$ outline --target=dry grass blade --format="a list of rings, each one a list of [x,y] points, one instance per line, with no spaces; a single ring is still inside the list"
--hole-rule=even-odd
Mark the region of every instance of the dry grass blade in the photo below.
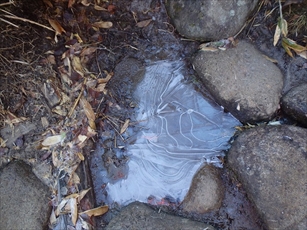
[[[19,26],[12,23],[2,18],[0,18],[0,20],[4,22],[17,28],[19,28]]]
[[[12,1],[8,1],[10,2],[2,3],[1,2],[0,7],[9,5],[13,4],[14,6],[14,2]]]
[[[15,16],[5,15],[4,16],[11,19],[13,19],[20,20],[25,22],[29,22],[30,23],[41,27],[49,30],[54,32],[54,31],[53,29],[49,27],[33,21],[31,20]]]

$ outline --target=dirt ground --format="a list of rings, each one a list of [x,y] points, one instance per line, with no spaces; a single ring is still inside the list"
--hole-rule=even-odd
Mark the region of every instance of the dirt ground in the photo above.
[[[125,128],[125,121],[133,111],[129,94],[129,82],[111,80],[115,66],[125,57],[133,57],[145,64],[146,60],[154,61],[163,59],[174,60],[185,57],[187,62],[200,43],[186,39],[181,39],[169,21],[162,2],[158,0],[148,1],[130,1],[131,5],[119,0],[109,1],[26,0],[6,1],[0,0],[0,126],[2,139],[5,134],[12,136],[9,143],[0,138],[0,168],[13,159],[22,159],[37,169],[36,174],[46,184],[54,188],[53,203],[58,202],[56,182],[59,182],[62,174],[66,175],[63,186],[68,190],[62,196],[78,192],[75,171],[80,162],[84,161],[94,148],[98,133],[109,131],[111,136],[115,136]],[[259,48],[277,59],[282,70],[287,73],[286,64],[292,61],[280,45],[271,47],[278,14],[276,1],[261,1],[261,6],[239,37],[252,40]],[[286,9],[285,17],[290,23],[291,38],[301,44],[306,44],[306,26],[300,26],[305,23],[303,8],[295,12],[290,7]],[[198,217],[221,227],[228,223],[219,221],[213,216]],[[301,64],[293,67],[297,74],[297,82],[304,77]],[[116,113],[117,106],[125,108],[125,112]],[[49,165],[42,170],[41,164]],[[193,72],[186,75],[192,76]],[[56,143],[62,143],[56,147]]]

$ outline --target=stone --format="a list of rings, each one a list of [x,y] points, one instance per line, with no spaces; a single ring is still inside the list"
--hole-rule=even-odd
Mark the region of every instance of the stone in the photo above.
[[[149,229],[147,230],[156,229],[182,229],[205,230],[213,230],[215,229],[211,226],[203,223],[190,220],[189,219],[171,215],[163,212],[159,212],[142,203],[138,202],[134,202],[125,207],[117,216],[113,218],[106,228],[106,230],[116,230],[121,229],[125,230],[134,229]]]
[[[183,202],[182,203],[182,207],[184,211],[188,212],[192,212],[202,214],[214,210],[218,210],[221,206],[224,195],[224,187],[221,178],[219,169],[211,165],[206,165],[200,169],[195,175],[192,181],[191,186]]]
[[[282,98],[281,102],[282,110],[293,119],[299,122],[305,126],[306,128],[307,126],[307,83],[306,83],[304,84],[303,84],[293,88],[285,94]]]
[[[50,207],[48,206],[49,198],[48,200],[49,192],[48,187],[41,183],[37,177],[31,172],[31,167],[20,161],[12,162],[3,169],[0,174],[0,215],[1,219],[0,224],[0,229],[46,229],[49,221]]]
[[[269,120],[279,108],[279,102],[281,97],[281,93],[283,85],[283,77],[281,71],[276,65],[269,61],[250,43],[242,40],[238,44],[235,48],[229,49],[223,51],[211,52],[199,51],[194,58],[193,63],[194,69],[204,85],[212,95],[218,104],[222,106],[239,120],[244,123],[248,122],[253,123],[257,121]]]
[[[248,196],[252,201],[269,229],[296,229],[300,230],[307,229],[307,179],[307,129],[293,126],[283,125],[281,126],[261,126],[247,130],[240,134],[234,142],[228,154],[228,165],[237,175],[239,180],[247,192]]]
[[[209,0],[196,1],[188,0],[167,0],[166,5],[169,15],[176,28],[181,35],[189,38],[204,41],[218,40],[236,35],[244,25],[248,17],[254,9],[258,2],[258,0],[223,1]]]

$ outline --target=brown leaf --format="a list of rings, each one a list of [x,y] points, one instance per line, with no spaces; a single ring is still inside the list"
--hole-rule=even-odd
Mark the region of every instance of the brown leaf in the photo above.
[[[81,0],[81,4],[85,6],[89,6],[90,4],[91,3],[87,1],[89,0]]]
[[[91,105],[90,104],[85,98],[81,98],[80,101],[81,104],[84,110],[86,115],[89,120],[95,120],[95,114],[93,110]]]
[[[79,193],[79,195],[77,199],[77,200],[79,204],[81,200],[82,200],[89,190],[91,190],[91,188],[87,188],[89,189],[83,190]]]
[[[152,20],[153,19],[149,19],[147,20],[141,21],[136,24],[137,27],[142,27],[140,28],[148,26]]]
[[[51,146],[57,144],[61,142],[65,139],[66,135],[66,133],[63,133],[63,134],[51,136],[47,137],[42,143],[42,145],[47,146]]]
[[[95,10],[102,11],[107,11],[107,9],[100,6],[96,4],[95,3],[94,8]]]
[[[53,7],[52,3],[48,0],[43,0],[44,3],[51,8],[53,8]]]
[[[62,33],[66,33],[66,32],[62,26],[60,25],[58,21],[52,19],[48,19],[49,23],[54,30],[56,31],[56,35],[61,35]]]
[[[89,102],[88,102],[83,98],[81,98],[80,101],[81,104],[87,117],[88,118],[90,127],[95,130],[96,129],[95,122],[95,114]]]
[[[77,152],[77,154],[80,160],[83,161],[84,161],[85,158],[84,157],[82,153],[81,152]]]
[[[80,214],[87,214],[89,217],[94,216],[99,216],[105,214],[108,210],[108,206],[102,206],[92,209],[79,213]]]
[[[122,127],[121,126],[120,134],[123,134],[125,132],[129,125],[130,120],[128,119],[126,119],[126,120]]]
[[[98,21],[100,22],[96,22],[92,24],[92,26],[98,28],[102,28],[107,29],[112,27],[113,25],[113,23],[109,21]]]
[[[84,69],[81,63],[81,61],[79,57],[75,56],[73,56],[72,61],[72,63],[71,63],[74,70],[78,73],[83,77],[84,77]]]
[[[97,47],[87,47],[89,48],[85,48],[81,51],[80,55],[81,57],[84,56],[89,55],[93,53],[97,50]]]
[[[70,8],[74,5],[76,0],[69,0],[68,4],[68,8]]]

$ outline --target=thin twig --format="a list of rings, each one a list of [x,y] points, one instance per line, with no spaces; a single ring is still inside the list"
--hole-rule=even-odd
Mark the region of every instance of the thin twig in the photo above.
[[[87,81],[87,79],[85,78],[80,92],[77,99],[76,98],[75,102],[68,115],[68,117],[72,117],[71,116],[73,113],[80,100],[80,99],[83,94],[85,87],[85,85]]]
[[[12,4],[14,4],[14,2],[12,1],[8,1],[10,2],[2,3],[1,2],[0,7]]]
[[[31,20],[15,16],[8,15],[4,15],[4,17],[6,17],[12,19],[20,20],[26,22],[28,22],[32,24],[37,25],[44,28],[49,30],[55,32],[52,28],[49,27],[36,22]]]
[[[0,18],[0,20],[4,22],[17,28],[19,28],[19,26],[12,23],[2,18]]]

